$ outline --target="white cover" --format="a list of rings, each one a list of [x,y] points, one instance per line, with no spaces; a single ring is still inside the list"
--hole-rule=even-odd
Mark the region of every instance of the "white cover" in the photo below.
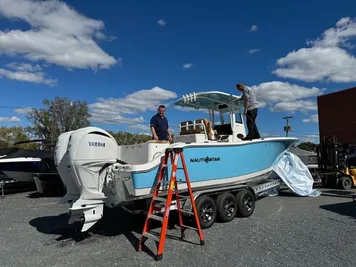
[[[290,152],[285,152],[278,162],[272,167],[274,171],[284,182],[294,193],[300,196],[306,196],[317,197],[322,193],[318,190],[313,188],[314,180],[307,166],[301,161],[299,157]]]

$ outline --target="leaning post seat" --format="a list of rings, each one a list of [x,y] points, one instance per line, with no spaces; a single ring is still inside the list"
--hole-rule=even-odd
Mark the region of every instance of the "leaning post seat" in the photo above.
[[[195,120],[196,123],[200,123],[199,124],[204,126],[204,130],[206,135],[209,141],[210,140],[215,140],[215,134],[212,128],[212,122],[207,119],[199,119]]]
[[[180,123],[180,135],[182,135],[193,134],[194,132],[194,126],[192,121],[185,121]]]
[[[204,134],[206,139],[211,140],[215,140],[215,132],[212,128],[212,124],[209,120],[205,119],[197,119],[193,121],[185,121],[180,123],[180,135],[200,134]]]
[[[185,121],[180,123],[180,135],[199,134],[204,134],[206,139],[208,137],[205,129],[205,125],[202,121],[196,120],[192,121]]]

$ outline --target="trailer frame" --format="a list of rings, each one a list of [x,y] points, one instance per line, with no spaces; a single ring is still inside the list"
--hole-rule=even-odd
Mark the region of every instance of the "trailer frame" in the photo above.
[[[210,221],[206,222],[202,221],[200,222],[203,229],[209,228],[213,225],[217,218],[219,212],[221,221],[231,221],[236,215],[240,215],[240,217],[248,217],[253,214],[255,207],[255,201],[261,196],[269,190],[275,188],[278,192],[282,183],[280,177],[275,179],[267,179],[258,183],[254,182],[227,186],[197,190],[193,192],[194,199],[197,207],[200,219],[205,216],[201,211],[199,207],[206,203],[210,203],[210,205],[214,210],[212,211],[213,215]],[[234,216],[227,219],[222,217],[221,198],[232,195],[235,196],[237,209],[233,212]],[[188,196],[184,198],[187,192],[179,192],[183,214],[189,219],[193,215],[191,202]],[[148,206],[152,198],[143,199],[141,200],[146,202],[144,205],[145,209],[131,209],[124,205],[120,206],[123,210],[132,214],[140,214],[147,215]],[[155,214],[164,214],[165,209],[164,205],[156,207]],[[174,199],[170,207],[170,211],[177,211],[177,205]],[[229,199],[233,201],[231,197]],[[135,205],[138,200],[135,201]]]

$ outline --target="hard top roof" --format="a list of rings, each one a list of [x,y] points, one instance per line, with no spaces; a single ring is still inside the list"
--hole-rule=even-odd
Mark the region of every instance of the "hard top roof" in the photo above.
[[[227,109],[227,105],[234,108],[234,110],[240,110],[242,102],[240,96],[233,95],[218,91],[207,91],[203,92],[193,93],[185,95],[174,103],[175,105],[183,107],[192,107],[198,109],[222,110]]]

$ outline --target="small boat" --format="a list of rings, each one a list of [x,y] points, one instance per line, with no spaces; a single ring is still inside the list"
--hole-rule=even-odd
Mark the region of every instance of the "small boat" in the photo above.
[[[71,218],[69,223],[75,222],[80,217],[86,222],[82,230],[87,230],[102,217],[104,204],[109,207],[124,206],[128,203],[142,199],[149,199],[152,193],[166,148],[182,148],[187,166],[193,191],[211,188],[211,189],[249,183],[257,183],[267,179],[273,170],[273,166],[287,149],[296,142],[298,138],[286,137],[261,138],[252,140],[242,140],[246,134],[243,117],[240,112],[243,106],[242,97],[217,91],[209,91],[186,95],[176,101],[175,105],[203,110],[209,115],[209,119],[198,119],[185,121],[180,124],[179,134],[175,136],[172,143],[151,141],[134,145],[124,145],[118,146],[115,140],[108,132],[96,127],[87,127],[63,134],[59,137],[56,148],[55,157],[59,174],[67,189],[67,193],[62,202],[70,203]],[[177,177],[184,177],[183,170],[177,170]],[[180,190],[186,190],[186,184],[181,184]],[[168,174],[172,170],[168,167]]]
[[[34,182],[34,173],[58,173],[58,172],[54,164],[54,151],[47,151],[39,149],[37,150],[31,150],[21,149],[17,147],[13,147],[11,148],[2,150],[0,156],[0,171],[12,179],[16,181],[25,182]],[[13,146],[25,143],[35,142],[39,142],[44,140],[30,140],[32,141],[17,142]]]

